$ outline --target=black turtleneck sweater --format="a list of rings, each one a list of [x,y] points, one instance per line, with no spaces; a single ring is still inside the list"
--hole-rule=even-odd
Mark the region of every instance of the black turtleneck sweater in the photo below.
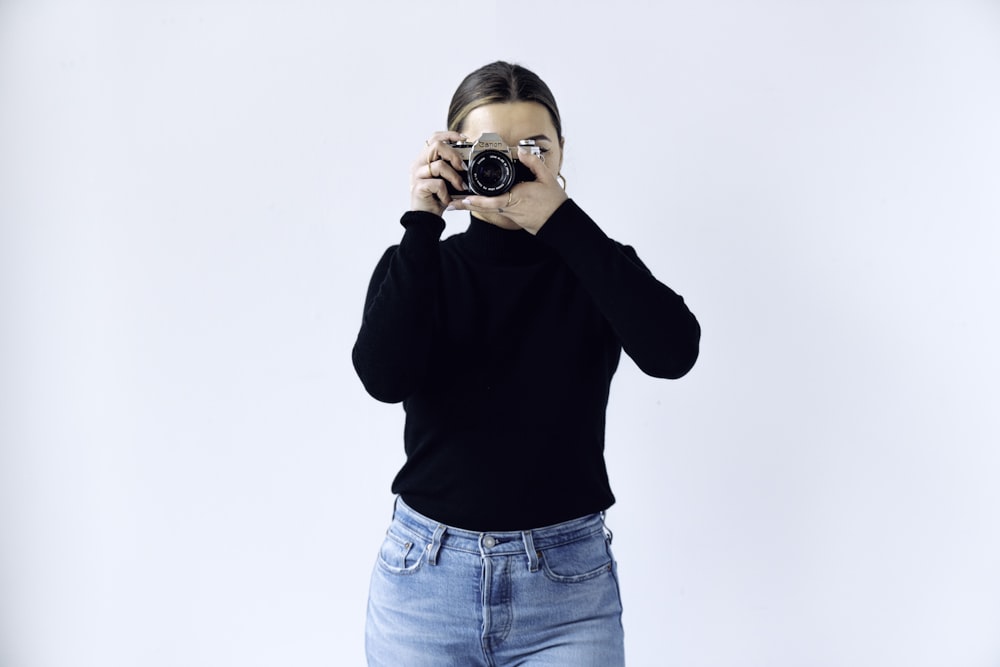
[[[384,402],[402,402],[406,413],[404,440],[407,459],[391,486],[411,508],[444,524],[477,531],[522,530],[542,527],[606,509],[614,502],[603,457],[606,410],[611,380],[623,349],[647,375],[665,378],[680,378],[692,367],[698,354],[700,326],[680,296],[653,277],[631,248],[613,241],[570,199],[556,211],[534,237],[524,230],[507,231],[472,217],[468,230],[441,241],[444,219],[426,212],[407,212],[401,219],[405,232],[399,245],[389,248],[378,263],[369,286],[361,327],[353,352],[354,367],[370,395]]]

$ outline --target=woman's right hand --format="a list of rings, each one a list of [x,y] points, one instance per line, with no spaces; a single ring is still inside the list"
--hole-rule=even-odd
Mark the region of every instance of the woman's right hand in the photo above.
[[[426,211],[440,216],[451,202],[452,198],[448,191],[449,182],[457,191],[465,190],[464,173],[461,155],[449,144],[467,138],[458,132],[442,131],[434,134],[425,142],[426,146],[412,165],[410,174],[411,190],[411,200],[410,209],[416,211]]]

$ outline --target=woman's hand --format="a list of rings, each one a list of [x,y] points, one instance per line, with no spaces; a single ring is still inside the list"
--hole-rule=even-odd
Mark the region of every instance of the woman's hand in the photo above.
[[[463,180],[463,166],[461,156],[449,143],[465,140],[465,136],[457,132],[444,131],[435,133],[425,142],[426,147],[412,164],[410,174],[411,190],[411,200],[410,209],[416,211],[426,211],[440,216],[452,202],[448,189],[449,182],[458,191],[466,189]]]
[[[512,223],[534,235],[568,197],[559,183],[555,174],[546,166],[543,156],[532,154],[528,149],[521,147],[518,150],[518,159],[532,171],[536,180],[519,183],[506,193],[497,197],[469,196],[461,200],[455,200],[451,202],[454,208],[472,211],[487,221],[504,226],[503,222]]]

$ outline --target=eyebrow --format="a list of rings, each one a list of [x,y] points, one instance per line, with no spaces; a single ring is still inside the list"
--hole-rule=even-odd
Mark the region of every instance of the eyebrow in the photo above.
[[[527,137],[526,140],[542,140],[551,142],[552,141],[547,135],[543,134],[538,134],[540,135],[535,135],[531,137]]]

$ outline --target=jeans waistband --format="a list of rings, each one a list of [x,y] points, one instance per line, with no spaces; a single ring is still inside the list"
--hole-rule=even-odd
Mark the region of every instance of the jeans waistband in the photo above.
[[[477,532],[447,526],[421,514],[409,507],[402,499],[397,497],[393,518],[397,525],[411,532],[415,536],[431,542],[432,562],[436,561],[438,549],[452,549],[484,555],[496,556],[527,553],[529,559],[534,560],[537,551],[597,536],[610,539],[610,531],[606,531],[603,514],[597,513],[549,526],[522,531]]]

